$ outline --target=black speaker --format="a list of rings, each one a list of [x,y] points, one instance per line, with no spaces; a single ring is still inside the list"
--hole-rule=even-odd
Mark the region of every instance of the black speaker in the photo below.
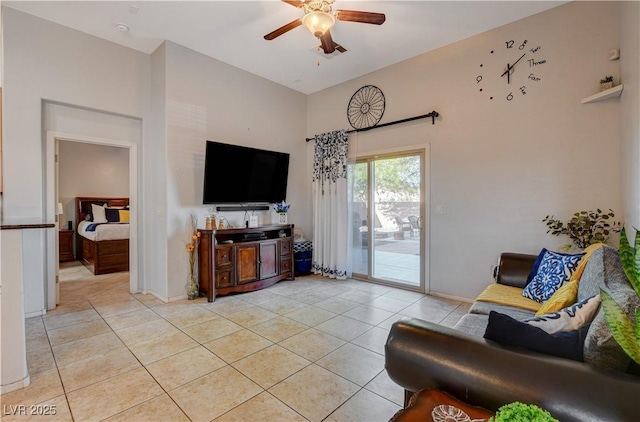
[[[72,230],[72,221],[69,220],[68,223],[68,230]]]

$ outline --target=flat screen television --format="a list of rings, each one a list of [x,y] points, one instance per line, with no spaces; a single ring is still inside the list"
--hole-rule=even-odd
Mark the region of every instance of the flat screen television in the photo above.
[[[210,141],[207,141],[205,159],[203,197],[203,204],[211,204],[230,203],[234,204],[257,203],[273,203],[286,200],[289,159],[289,154]]]

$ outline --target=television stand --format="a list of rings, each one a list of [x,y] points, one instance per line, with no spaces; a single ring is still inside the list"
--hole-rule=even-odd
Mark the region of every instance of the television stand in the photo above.
[[[272,285],[284,279],[294,279],[293,230],[294,224],[275,224],[268,226],[249,228],[210,230],[198,230],[201,234],[200,245],[198,251],[198,262],[200,294],[207,297],[209,302],[213,302],[216,296],[258,290]]]

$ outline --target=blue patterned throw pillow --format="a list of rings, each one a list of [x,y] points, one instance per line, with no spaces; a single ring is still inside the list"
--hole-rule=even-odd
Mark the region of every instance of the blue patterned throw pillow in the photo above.
[[[527,278],[525,286],[526,285],[528,285],[532,280],[537,272],[541,262],[545,254],[548,250],[544,247],[538,255],[535,261],[532,269]]]
[[[537,272],[529,284],[524,289],[522,294],[523,296],[541,303],[549,299],[557,289],[570,279],[571,274],[577,267],[581,259],[584,254],[579,254],[571,255],[558,253],[546,250],[539,266]]]

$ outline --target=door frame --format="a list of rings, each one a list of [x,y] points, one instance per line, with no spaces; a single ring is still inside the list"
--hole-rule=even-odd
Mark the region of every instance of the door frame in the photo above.
[[[422,241],[421,250],[423,250],[420,271],[422,275],[420,282],[420,286],[415,287],[410,285],[373,278],[368,274],[365,278],[354,275],[354,278],[378,284],[387,285],[428,294],[430,290],[430,217],[429,209],[430,199],[430,144],[425,144],[409,145],[396,148],[368,151],[365,153],[356,153],[352,158],[353,162],[359,160],[380,158],[406,155],[413,153],[418,153],[422,154],[422,164],[421,168],[422,176],[422,190],[421,194],[422,200],[420,206],[420,213],[423,218],[420,230],[420,238]],[[368,265],[370,271],[372,263],[371,259],[372,251],[370,246],[368,246]],[[368,230],[368,245],[372,245],[373,230]],[[373,202],[372,192],[369,192],[369,202]],[[370,169],[368,168],[368,176],[370,179]],[[371,216],[367,216],[368,220],[371,222]],[[372,213],[372,207],[368,207]]]
[[[66,141],[117,147],[127,148],[129,153],[129,201],[132,212],[130,216],[129,258],[130,292],[135,293],[139,291],[138,242],[138,214],[139,210],[138,203],[138,144],[130,141],[111,139],[52,131],[46,131],[45,205],[46,221],[57,221],[56,210],[58,199],[58,181],[56,171],[56,153],[58,141]],[[46,231],[47,285],[45,289],[47,310],[54,310],[58,301],[58,255],[57,251],[58,233],[56,229]]]

